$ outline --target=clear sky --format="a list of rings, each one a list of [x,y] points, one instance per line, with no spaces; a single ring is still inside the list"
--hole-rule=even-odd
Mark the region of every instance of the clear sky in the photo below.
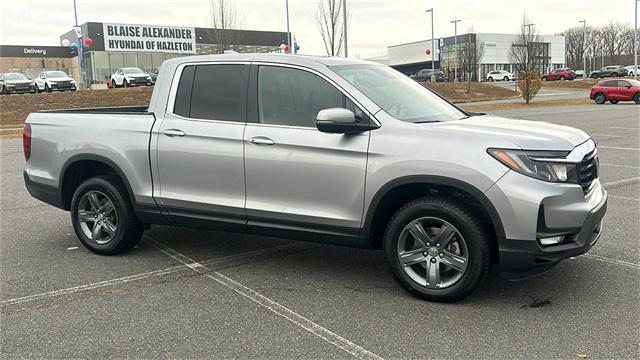
[[[463,20],[458,25],[459,33],[465,32],[470,25],[478,32],[515,33],[518,29],[522,15],[525,10],[541,34],[555,34],[568,27],[579,25],[578,20],[585,19],[592,25],[601,25],[611,20],[617,20],[634,26],[634,0],[619,0],[606,2],[593,0],[448,0],[435,1],[414,0],[347,0],[352,15],[349,30],[349,52],[351,56],[371,57],[384,53],[389,45],[431,38],[430,25],[425,9],[433,7],[435,12],[435,37],[452,36],[455,29],[449,22],[455,18]],[[209,0],[77,0],[79,22],[107,22],[208,27]],[[0,44],[57,45],[59,35],[69,30],[73,24],[73,0],[1,0]],[[285,16],[285,0],[234,0],[246,29],[284,31],[286,27]],[[324,50],[321,38],[316,26],[315,17],[318,0],[289,0],[292,30],[302,48],[300,52],[310,54],[322,54]]]

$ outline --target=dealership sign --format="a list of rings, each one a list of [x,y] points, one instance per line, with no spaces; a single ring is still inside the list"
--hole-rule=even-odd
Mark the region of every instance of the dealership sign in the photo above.
[[[195,54],[195,30],[191,27],[182,27],[143,25],[117,24],[103,23],[104,46],[106,51],[147,52],[182,53]]]

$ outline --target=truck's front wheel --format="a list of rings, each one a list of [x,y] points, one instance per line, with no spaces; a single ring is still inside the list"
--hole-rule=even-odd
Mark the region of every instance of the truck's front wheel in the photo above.
[[[129,249],[138,243],[143,233],[143,226],[137,219],[121,183],[116,177],[108,176],[98,176],[84,181],[76,190],[72,199],[71,208],[72,223],[76,234],[84,246],[95,253],[103,255],[112,255],[120,253]]]
[[[409,292],[427,300],[443,302],[452,302],[462,299],[472,292],[487,276],[491,267],[490,252],[490,236],[476,216],[465,208],[445,197],[429,196],[410,202],[398,210],[389,222],[385,233],[384,244],[387,260],[396,279]]]

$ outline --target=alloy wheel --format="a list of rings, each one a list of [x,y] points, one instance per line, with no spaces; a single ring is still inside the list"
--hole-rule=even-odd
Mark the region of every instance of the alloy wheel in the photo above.
[[[467,270],[469,259],[469,253],[465,239],[457,228],[445,220],[435,217],[422,217],[411,222],[401,231],[397,245],[397,255],[401,266],[406,275],[416,283],[430,289],[441,289],[449,287],[459,282]]]
[[[83,195],[79,202],[77,213],[79,223],[82,231],[87,238],[99,245],[103,245],[108,243],[114,238],[118,224],[118,219],[114,204],[111,199],[102,192],[93,190],[95,191],[89,191]]]

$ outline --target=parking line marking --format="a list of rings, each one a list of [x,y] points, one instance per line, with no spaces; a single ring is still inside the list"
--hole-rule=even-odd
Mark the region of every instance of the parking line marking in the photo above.
[[[640,264],[614,259],[602,256],[587,253],[581,256],[592,259],[618,265],[640,270]]]
[[[605,166],[618,167],[629,168],[636,169],[640,169],[640,167],[638,166],[623,165],[617,164],[602,163],[599,165]]]
[[[630,197],[614,195],[609,195],[610,198],[620,199],[624,200],[635,201],[640,202],[640,199]]]
[[[640,151],[640,148],[636,148],[618,147],[617,147],[599,146],[598,147],[599,149],[603,149],[620,150],[638,151]]]
[[[204,267],[191,269],[206,276],[272,312],[277,315],[287,320],[359,359],[384,359],[341,336],[331,331],[297,313],[292,310],[236,281],[218,272],[204,273],[201,271],[208,268]],[[159,251],[176,260],[186,265],[196,263],[194,260],[147,236],[144,236],[145,242],[154,247]]]
[[[635,177],[631,178],[605,183],[603,185],[606,189],[610,189],[624,186],[633,184],[640,183],[640,177]]]
[[[34,301],[65,295],[92,290],[99,288],[122,284],[155,276],[165,275],[178,272],[189,269],[196,269],[200,267],[206,268],[204,264],[209,265],[214,265],[222,262],[231,261],[253,256],[265,254],[271,252],[276,252],[292,246],[290,245],[282,245],[264,249],[260,249],[222,257],[216,258],[202,262],[191,262],[187,264],[180,265],[158,270],[131,275],[113,279],[57,290],[0,301],[0,307],[17,304],[25,302]]]

